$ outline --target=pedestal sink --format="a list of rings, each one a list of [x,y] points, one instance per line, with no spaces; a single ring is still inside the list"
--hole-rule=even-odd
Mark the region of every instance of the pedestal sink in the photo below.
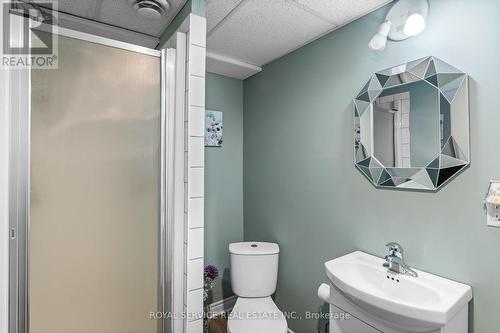
[[[383,265],[386,260],[358,251],[327,262],[325,264],[326,273],[330,281],[330,291],[329,302],[333,311],[347,312],[353,317],[351,322],[342,322],[332,317],[330,324],[330,333],[359,332],[381,332],[394,333],[398,332],[467,333],[468,304],[472,297],[472,290],[470,286],[417,270],[418,277],[407,276],[387,270]],[[360,321],[359,326],[356,321]]]

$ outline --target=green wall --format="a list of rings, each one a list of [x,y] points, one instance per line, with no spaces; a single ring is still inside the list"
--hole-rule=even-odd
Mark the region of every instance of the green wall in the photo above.
[[[205,154],[205,264],[215,264],[221,270],[222,278],[218,279],[214,288],[211,302],[233,295],[230,286],[228,243],[238,242],[243,240],[243,97],[243,85],[241,80],[234,79],[223,76],[207,73],[206,80],[206,110],[223,111],[224,133],[224,142],[222,148],[206,147]]]
[[[244,81],[244,234],[246,240],[277,241],[281,247],[280,266],[276,303],[283,310],[303,312],[316,310],[322,304],[316,295],[318,285],[326,280],[323,262],[355,250],[361,250],[381,256],[385,254],[385,242],[396,240],[404,246],[409,264],[423,270],[472,285],[474,293],[470,332],[489,333],[500,331],[498,307],[500,300],[500,229],[487,228],[481,204],[490,178],[500,178],[500,151],[498,147],[500,60],[500,0],[430,0],[431,11],[426,32],[416,37],[400,43],[389,43],[385,51],[377,53],[368,49],[367,44],[387,11],[385,7],[306,46],[264,67],[263,72]],[[436,194],[375,189],[354,167],[352,161],[353,127],[351,103],[353,98],[373,72],[428,55],[434,55],[470,74],[472,163],[470,168]],[[289,326],[297,333],[313,333],[317,321],[289,320]]]

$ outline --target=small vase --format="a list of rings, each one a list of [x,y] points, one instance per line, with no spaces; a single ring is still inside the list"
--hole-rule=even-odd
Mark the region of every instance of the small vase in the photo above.
[[[210,323],[209,312],[210,308],[207,304],[207,306],[204,306],[203,327],[203,333],[209,333],[210,331]]]

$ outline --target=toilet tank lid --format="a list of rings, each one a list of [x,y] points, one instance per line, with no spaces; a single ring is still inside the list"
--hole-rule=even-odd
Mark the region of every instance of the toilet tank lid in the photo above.
[[[279,253],[279,248],[278,244],[273,243],[261,242],[241,242],[237,243],[233,243],[229,244],[229,251],[231,254],[242,255],[270,255]]]

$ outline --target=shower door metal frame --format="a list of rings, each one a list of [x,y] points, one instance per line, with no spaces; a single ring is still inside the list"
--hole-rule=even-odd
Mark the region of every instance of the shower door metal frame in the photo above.
[[[10,115],[9,177],[9,270],[8,277],[9,281],[8,300],[9,311],[8,316],[8,333],[22,333],[27,332],[28,322],[28,281],[27,277],[29,264],[28,250],[29,219],[30,207],[29,201],[30,177],[30,110],[31,88],[31,71],[27,69],[9,69]],[[13,19],[11,24],[16,24],[18,28],[10,31],[22,31],[23,20]],[[22,46],[22,32],[10,37]]]
[[[9,110],[10,121],[9,128],[10,132],[9,161],[9,235],[8,310],[8,333],[29,333],[29,307],[28,290],[30,203],[30,143],[31,121],[31,71],[27,69],[10,69],[8,76],[10,97]],[[161,77],[160,87],[161,91],[160,170],[160,240],[160,278],[160,304],[162,313],[171,311],[172,305],[170,297],[172,283],[171,279],[172,273],[169,268],[173,259],[170,249],[173,242],[172,235],[169,231],[173,222],[173,214],[168,212],[169,207],[173,207],[173,193],[168,185],[173,178],[173,164],[168,161],[173,158],[169,153],[173,144],[170,133],[173,125],[169,120],[174,112],[167,103],[168,83],[166,76],[168,51],[160,51],[64,28],[58,27],[55,34],[62,36],[161,58]],[[164,315],[159,322],[159,332],[170,332],[172,321]],[[38,29],[48,32],[52,31],[49,27],[42,25]],[[175,50],[171,50],[169,57],[175,57]],[[22,35],[15,37],[22,41]]]

